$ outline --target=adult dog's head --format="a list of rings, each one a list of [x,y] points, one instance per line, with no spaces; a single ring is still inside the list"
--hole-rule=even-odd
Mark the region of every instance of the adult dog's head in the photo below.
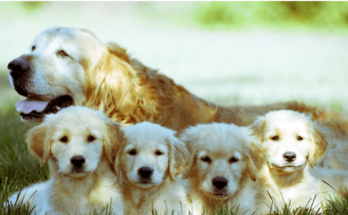
[[[309,118],[303,114],[289,110],[282,110],[280,111],[275,111],[267,113],[266,115],[258,118],[250,127],[268,149],[268,166],[272,169],[281,172],[292,172],[300,170],[304,168],[308,162],[312,168],[324,154],[327,146],[327,143],[322,132],[320,130],[317,125],[312,122]]]
[[[186,129],[178,138],[186,143],[191,154],[189,167],[184,177],[189,179],[191,186],[200,191],[205,195],[212,199],[225,199],[229,198],[243,188],[243,184],[251,180],[255,182],[258,168],[259,170],[263,162],[263,154],[265,153],[260,144],[254,141],[255,140],[251,135],[251,131],[247,128],[221,123],[215,123],[206,125],[199,125]]]
[[[14,89],[21,95],[28,98],[16,104],[17,109],[20,113],[23,120],[34,122],[41,122],[46,114],[55,113],[62,109],[71,105],[85,105],[93,108],[105,110],[109,108],[114,111],[116,110],[127,111],[131,110],[134,102],[134,88],[131,81],[134,76],[134,71],[128,63],[129,59],[124,49],[112,44],[107,45],[100,42],[90,31],[74,28],[53,28],[43,32],[37,36],[31,46],[31,52],[13,60],[7,65],[10,72],[10,82]],[[119,101],[114,104],[113,101]]]
[[[77,106],[73,106],[64,109],[56,114],[48,114],[40,125],[33,128],[28,132],[26,141],[29,145],[29,149],[40,159],[43,166],[50,160],[50,167],[53,167],[56,173],[72,177],[83,177],[95,171],[102,159],[111,163],[114,161],[114,155],[122,143],[123,134],[119,127],[118,123],[111,120],[100,111],[95,111],[85,107]]]
[[[114,164],[116,173],[121,175],[121,180],[126,180],[130,184],[142,189],[153,188],[159,185],[168,178],[175,180],[178,174],[182,173],[188,161],[189,154],[185,144],[180,141],[174,136],[175,132],[171,130],[149,122],[142,122],[124,129],[124,141],[122,146],[116,156],[116,160]]]

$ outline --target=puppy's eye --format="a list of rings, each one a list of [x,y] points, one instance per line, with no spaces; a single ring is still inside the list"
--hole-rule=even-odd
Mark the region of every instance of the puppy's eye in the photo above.
[[[274,140],[272,141],[276,141],[280,138],[277,136],[278,135],[274,136],[270,139]]]
[[[200,159],[204,162],[210,162],[211,161],[209,157],[207,156],[203,157]]]
[[[88,139],[89,142],[93,142],[96,138],[94,136],[90,135],[89,135],[87,139]]]
[[[304,140],[303,139],[303,137],[299,136],[297,136],[297,140],[300,141]]]
[[[136,155],[136,153],[137,153],[135,149],[133,149],[128,152],[130,155]]]
[[[68,137],[67,136],[63,136],[60,140],[61,142],[66,143],[68,142]]]
[[[69,55],[63,50],[61,50],[57,52],[57,54],[63,57],[69,57]]]
[[[234,157],[233,156],[230,160],[230,163],[235,163],[239,161],[239,159]]]
[[[31,50],[34,51],[36,48],[36,46],[32,46]]]
[[[163,153],[161,151],[157,150],[156,153],[156,155],[161,156],[159,155],[163,155]]]

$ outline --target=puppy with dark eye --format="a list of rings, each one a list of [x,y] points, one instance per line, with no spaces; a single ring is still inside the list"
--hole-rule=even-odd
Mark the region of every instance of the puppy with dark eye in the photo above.
[[[192,214],[197,215],[204,213],[213,214],[222,207],[226,209],[238,209],[238,214],[251,214],[255,212],[259,213],[267,211],[267,207],[263,202],[265,198],[266,192],[263,188],[262,183],[258,178],[258,169],[260,169],[264,161],[265,150],[261,146],[251,135],[251,132],[248,128],[240,127],[234,125],[213,123],[214,124],[200,125],[186,129],[178,138],[186,143],[191,155],[189,166],[184,178],[188,180],[188,193],[192,200]]]
[[[151,214],[155,211],[159,214],[188,214],[188,206],[186,192],[179,176],[187,165],[189,154],[185,144],[175,137],[175,132],[159,125],[147,122],[143,122],[123,129],[125,134],[123,144],[116,156],[114,167],[116,172],[119,176],[119,180],[124,197],[125,209],[125,213],[133,215],[143,214]]]
[[[345,195],[347,184],[348,174],[346,171],[324,168],[322,168],[323,164],[330,162],[330,159],[323,159],[329,144],[334,144],[334,140],[330,138],[325,131],[325,126],[315,124],[304,114],[289,110],[283,110],[279,111],[273,111],[268,113],[264,116],[258,118],[250,127],[254,135],[258,137],[262,143],[267,149],[267,161],[263,168],[262,173],[260,176],[265,182],[266,188],[276,201],[290,203],[296,207],[300,206],[305,207],[310,199],[316,199],[313,203],[313,208],[318,209],[325,200],[329,198],[328,194],[334,194],[333,189],[322,181],[323,179],[339,191],[341,195]]]
[[[110,119],[101,111],[95,111],[86,107],[78,106],[72,106],[60,111],[56,114],[50,114],[46,115],[43,123],[31,129],[27,134],[27,141],[30,151],[41,160],[42,165],[48,163],[50,171],[50,178],[48,181],[39,183],[26,188],[21,192],[20,197],[18,192],[14,194],[9,198],[9,202],[15,203],[17,198],[25,203],[29,204],[30,208],[34,207],[34,214],[88,214],[95,211],[100,212],[108,206],[111,210],[111,214],[124,214],[122,197],[113,168],[112,164],[114,160],[112,156],[122,144],[123,133],[118,124]]]

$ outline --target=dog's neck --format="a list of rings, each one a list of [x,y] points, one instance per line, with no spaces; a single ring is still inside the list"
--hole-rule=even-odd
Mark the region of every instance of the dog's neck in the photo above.
[[[290,172],[279,170],[269,167],[268,165],[264,167],[263,175],[267,178],[266,181],[267,181],[272,185],[270,186],[276,187],[280,189],[284,189],[289,187],[293,187],[301,183],[304,179],[307,176],[309,167],[308,163],[306,163],[302,169],[296,171]]]
[[[161,184],[153,186],[154,187],[144,189],[130,183],[126,176],[121,172],[120,171],[119,183],[120,183],[123,195],[127,197],[126,198],[124,198],[132,201],[132,205],[137,205],[138,209],[140,209],[143,204],[151,203],[154,200],[159,196],[161,188],[167,186],[170,182],[170,178],[165,176]]]
[[[50,201],[57,202],[53,205],[60,205],[60,208],[57,208],[57,212],[58,211],[64,212],[64,204],[68,208],[74,208],[77,210],[85,210],[89,207],[106,207],[106,203],[104,206],[105,199],[99,200],[95,200],[93,190],[97,190],[98,187],[107,185],[111,184],[116,183],[117,179],[114,173],[110,164],[104,156],[102,156],[99,162],[98,166],[94,172],[90,173],[85,176],[81,177],[72,177],[58,172],[59,168],[57,162],[57,161],[54,157],[50,157],[49,162],[48,160],[51,176],[51,180],[53,184],[51,188],[57,190],[52,193],[60,193],[60,195],[55,195],[51,197]],[[105,196],[106,199],[112,197]],[[80,211],[76,211],[76,213],[80,213]],[[105,187],[106,190],[110,188]],[[85,202],[81,201],[85,199]],[[68,197],[67,199],[66,194]]]
[[[247,202],[241,202],[241,200],[248,199],[250,198],[249,194],[256,192],[253,189],[255,184],[250,178],[250,177],[246,170],[242,175],[242,176],[238,185],[238,189],[232,195],[227,198],[221,199],[212,198],[203,191],[200,186],[197,185],[198,180],[198,175],[194,174],[191,174],[188,179],[189,186],[189,190],[188,192],[190,195],[194,204],[196,204],[200,209],[208,214],[213,214],[213,211],[219,210],[222,207],[236,208],[240,205],[240,211],[248,210],[242,206]],[[247,204],[255,204],[249,201]],[[254,191],[245,190],[249,188]],[[255,201],[255,199],[252,200]]]

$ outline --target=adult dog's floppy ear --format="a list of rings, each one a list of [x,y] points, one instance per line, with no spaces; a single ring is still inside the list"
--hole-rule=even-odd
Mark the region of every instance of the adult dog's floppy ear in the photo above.
[[[101,59],[87,75],[87,102],[85,106],[91,107],[95,109],[100,109],[104,110],[105,114],[117,121],[123,121],[122,117],[127,116],[132,114],[136,107],[137,93],[138,88],[136,85],[137,81],[135,79],[136,77],[135,72],[131,66],[123,59],[108,50],[102,57]]]
[[[116,154],[121,147],[124,137],[124,133],[122,129],[120,127],[119,123],[115,122],[107,117],[107,121],[105,122],[106,128],[106,132],[104,141],[104,145],[105,153],[109,161],[109,162],[113,164],[115,159]]]
[[[49,138],[48,131],[48,126],[44,123],[41,124],[37,126],[36,126],[28,131],[26,135],[26,141],[31,152],[39,158],[41,162],[41,167],[45,165],[47,162],[50,156],[51,150],[51,146],[52,142]]]
[[[328,144],[325,138],[324,133],[320,130],[319,126],[313,123],[309,123],[308,127],[310,127],[308,129],[311,135],[310,145],[309,158],[309,163],[312,168],[314,168],[315,165],[322,156],[324,155]]]
[[[169,149],[169,171],[171,179],[174,181],[176,180],[176,176],[184,171],[187,165],[189,156],[189,153],[187,149],[185,144],[175,137],[174,136],[170,136],[165,139],[166,142]]]

